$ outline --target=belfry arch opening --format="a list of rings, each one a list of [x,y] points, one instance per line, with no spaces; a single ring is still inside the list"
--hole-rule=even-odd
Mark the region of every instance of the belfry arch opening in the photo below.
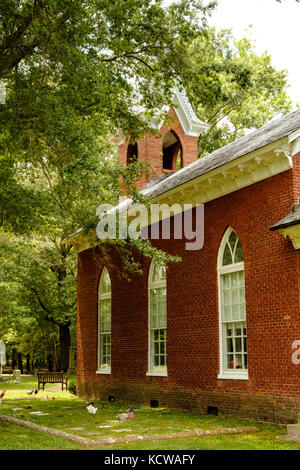
[[[165,136],[163,140],[163,169],[169,170],[173,170],[175,171],[182,168],[182,149],[180,141],[174,132],[170,130]]]
[[[137,142],[132,143],[129,143],[127,150],[127,165],[134,163],[138,160],[138,147]]]

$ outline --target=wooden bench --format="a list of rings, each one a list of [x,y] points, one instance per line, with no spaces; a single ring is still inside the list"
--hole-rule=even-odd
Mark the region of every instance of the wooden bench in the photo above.
[[[64,372],[39,372],[41,373],[37,373],[38,379],[38,390],[40,390],[40,386],[42,385],[44,391],[45,384],[48,383],[61,383],[62,387],[62,392],[65,384],[65,388],[67,391],[68,377],[64,376]]]

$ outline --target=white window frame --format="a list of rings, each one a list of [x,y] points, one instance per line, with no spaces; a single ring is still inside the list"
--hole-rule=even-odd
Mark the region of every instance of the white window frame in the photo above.
[[[101,301],[109,299],[111,300],[112,296],[111,291],[103,293],[102,290],[102,286],[105,273],[110,277],[109,273],[106,267],[104,267],[101,274],[98,287],[98,335],[97,339],[98,343],[97,354],[97,367],[96,374],[111,374],[111,366],[106,368],[102,367],[100,363],[102,343],[101,338],[101,323],[100,319],[101,313]],[[110,339],[111,337],[111,327],[110,329]],[[111,359],[111,350],[110,352],[110,361]],[[111,338],[110,341],[111,344]]]
[[[226,340],[224,333],[224,323],[222,319],[222,284],[221,277],[223,274],[234,273],[240,271],[244,271],[244,261],[237,263],[225,266],[223,266],[223,257],[227,242],[232,232],[235,232],[232,227],[228,227],[223,237],[219,248],[218,257],[218,286],[219,330],[219,341],[220,363],[220,370],[218,375],[218,379],[245,380],[249,380],[248,369],[239,370],[241,369],[231,370],[227,369],[225,359],[226,345],[224,344]],[[245,323],[245,321],[243,322],[236,321],[235,323]],[[247,312],[246,314],[246,327],[247,325]]]
[[[151,318],[151,290],[160,288],[164,288],[167,290],[167,279],[156,281],[152,281],[153,271],[156,263],[156,259],[152,259],[149,271],[148,280],[148,370],[146,374],[148,376],[156,376],[167,377],[168,374],[167,369],[167,349],[166,352],[166,364],[165,368],[156,368],[152,366],[152,341]],[[167,310],[166,312],[166,325],[167,323]],[[166,304],[166,311],[167,309],[167,302]],[[167,341],[166,343],[166,349],[167,347]],[[166,330],[167,332],[167,325]]]

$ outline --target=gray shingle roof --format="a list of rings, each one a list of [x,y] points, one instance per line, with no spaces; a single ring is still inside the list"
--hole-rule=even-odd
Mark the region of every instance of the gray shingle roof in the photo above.
[[[279,119],[275,120],[263,127],[250,133],[243,137],[233,142],[194,162],[193,163],[151,186],[151,188],[145,189],[142,192],[147,195],[153,197],[157,196],[221,166],[238,158],[274,142],[291,134],[295,131],[300,128],[300,109],[290,113]]]
[[[300,224],[300,207],[298,208],[292,212],[287,216],[282,219],[273,226],[268,229],[272,231],[288,227],[294,225]]]

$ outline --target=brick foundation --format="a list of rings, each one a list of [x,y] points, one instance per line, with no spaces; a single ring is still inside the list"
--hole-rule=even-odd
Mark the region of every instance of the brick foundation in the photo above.
[[[195,390],[187,390],[179,387],[169,388],[165,388],[149,385],[146,388],[144,384],[138,383],[128,383],[108,381],[108,383],[102,383],[88,382],[79,384],[78,396],[90,399],[107,401],[109,397],[113,397],[117,403],[124,403],[124,406],[135,405],[151,406],[151,401],[156,399],[159,407],[165,407],[169,409],[186,411],[205,415],[209,413],[208,407],[217,408],[218,416],[239,418],[286,424],[297,422],[297,415],[300,409],[300,398],[295,399],[278,396],[253,394]]]

